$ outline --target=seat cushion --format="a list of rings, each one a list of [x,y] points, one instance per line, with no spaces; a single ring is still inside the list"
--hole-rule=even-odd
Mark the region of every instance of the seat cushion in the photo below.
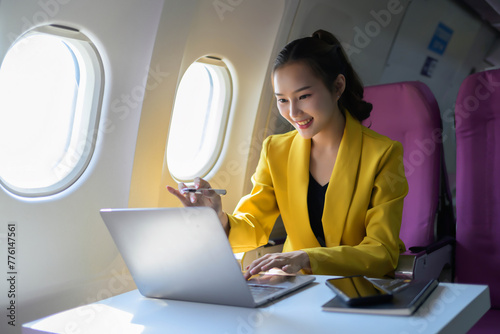
[[[414,81],[371,86],[365,87],[364,99],[373,104],[373,109],[369,118],[363,121],[364,125],[375,131],[401,143],[404,149],[403,163],[409,187],[409,192],[405,199],[400,236],[407,248],[414,247],[426,247],[435,241],[435,216],[439,200],[440,165],[442,145],[441,131],[442,127],[439,108],[434,96],[430,90],[424,83]]]
[[[493,70],[474,74],[466,78],[460,88],[457,99],[455,111],[457,154],[457,170],[456,199],[457,217],[456,280],[463,283],[489,284],[492,308],[500,309],[500,205],[500,141],[500,70]]]

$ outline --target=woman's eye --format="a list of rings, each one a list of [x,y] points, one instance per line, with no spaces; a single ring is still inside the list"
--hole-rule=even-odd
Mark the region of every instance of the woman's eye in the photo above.
[[[281,103],[285,103],[288,101],[285,99],[278,99],[278,102]]]
[[[311,94],[306,94],[299,97],[299,99],[302,99],[300,100],[307,98],[311,96]]]

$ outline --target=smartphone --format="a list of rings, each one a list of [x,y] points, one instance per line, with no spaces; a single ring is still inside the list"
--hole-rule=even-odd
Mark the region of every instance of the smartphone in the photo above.
[[[354,306],[383,303],[392,300],[393,295],[388,291],[376,285],[364,276],[347,276],[349,277],[344,277],[329,279],[326,281],[326,285],[332,289],[347,305]]]

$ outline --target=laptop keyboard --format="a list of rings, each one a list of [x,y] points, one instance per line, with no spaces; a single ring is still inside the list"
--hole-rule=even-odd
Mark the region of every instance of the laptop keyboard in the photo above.
[[[274,293],[282,290],[286,288],[281,287],[262,285],[248,284],[249,287],[252,294],[255,299],[258,299],[266,297]]]

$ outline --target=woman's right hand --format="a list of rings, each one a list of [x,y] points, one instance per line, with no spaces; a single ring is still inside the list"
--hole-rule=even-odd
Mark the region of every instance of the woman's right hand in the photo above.
[[[188,187],[183,183],[179,183],[178,188],[180,189],[178,190],[167,185],[167,190],[172,194],[178,198],[185,207],[191,207],[202,206],[209,207],[215,210],[220,220],[222,225],[227,233],[229,232],[229,226],[228,219],[227,215],[223,212],[222,208],[222,204],[221,197],[215,191],[209,190],[202,190],[202,194],[198,194],[190,192],[183,192],[183,189]],[[210,184],[207,181],[197,177],[194,180],[194,188],[198,189],[201,188],[211,188]]]

